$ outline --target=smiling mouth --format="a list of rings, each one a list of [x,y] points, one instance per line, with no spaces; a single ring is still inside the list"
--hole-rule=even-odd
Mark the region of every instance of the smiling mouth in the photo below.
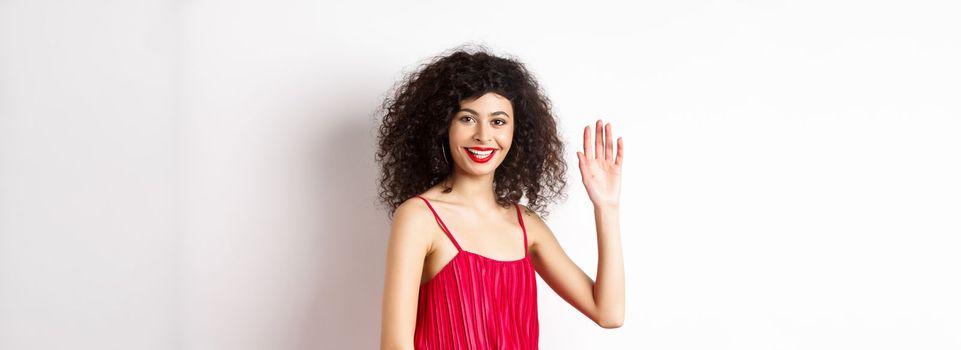
[[[495,149],[481,151],[469,148],[464,148],[467,153],[468,157],[473,161],[477,163],[485,163],[493,158],[493,155],[498,151]]]

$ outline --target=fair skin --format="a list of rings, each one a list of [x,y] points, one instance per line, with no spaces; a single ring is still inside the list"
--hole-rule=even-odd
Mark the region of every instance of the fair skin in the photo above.
[[[514,114],[510,101],[496,93],[488,93],[476,99],[461,101],[461,109],[455,114],[449,129],[449,149],[454,160],[454,171],[448,179],[421,194],[429,200],[464,250],[498,260],[517,260],[524,257],[522,233],[513,206],[504,209],[496,203],[493,184],[495,170],[504,160],[511,147],[514,131]],[[618,137],[616,154],[613,147],[611,125],[598,120],[594,133],[588,125],[584,130],[584,150],[577,153],[582,182],[593,204],[598,249],[597,280],[593,280],[568,257],[547,225],[536,213],[530,212],[522,205],[523,218],[528,236],[528,251],[537,274],[562,298],[601,327],[616,328],[623,324],[625,299],[623,258],[620,238],[619,207],[621,166],[623,155],[623,141]],[[459,252],[440,227],[425,203],[416,197],[401,204],[395,211],[388,247],[382,310],[381,349],[412,349],[419,288],[441,270]],[[492,160],[477,164],[467,153],[466,147],[489,147],[495,149]],[[442,193],[445,186],[454,188],[450,193]]]

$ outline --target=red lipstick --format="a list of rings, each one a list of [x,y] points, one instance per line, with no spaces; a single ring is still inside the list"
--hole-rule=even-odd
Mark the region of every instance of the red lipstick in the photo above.
[[[491,160],[493,156],[497,151],[495,148],[485,147],[465,147],[465,151],[471,160],[477,163],[485,163]]]

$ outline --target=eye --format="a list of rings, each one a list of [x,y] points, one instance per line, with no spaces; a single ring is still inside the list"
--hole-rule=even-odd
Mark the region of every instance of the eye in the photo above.
[[[474,117],[470,116],[464,115],[466,116],[463,116],[458,120],[465,121],[465,119],[474,119],[472,118]]]
[[[495,122],[499,122],[501,123],[496,125],[502,126],[507,124],[507,122],[505,120],[501,119],[496,119]]]

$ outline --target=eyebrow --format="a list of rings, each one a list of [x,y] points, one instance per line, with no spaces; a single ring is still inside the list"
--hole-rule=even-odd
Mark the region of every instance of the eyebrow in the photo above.
[[[458,113],[464,111],[469,112],[475,115],[479,115],[481,114],[469,108],[462,108],[455,113]],[[497,111],[495,112],[490,113],[490,116],[499,115],[503,115],[509,118],[513,118],[505,112],[501,111]]]

